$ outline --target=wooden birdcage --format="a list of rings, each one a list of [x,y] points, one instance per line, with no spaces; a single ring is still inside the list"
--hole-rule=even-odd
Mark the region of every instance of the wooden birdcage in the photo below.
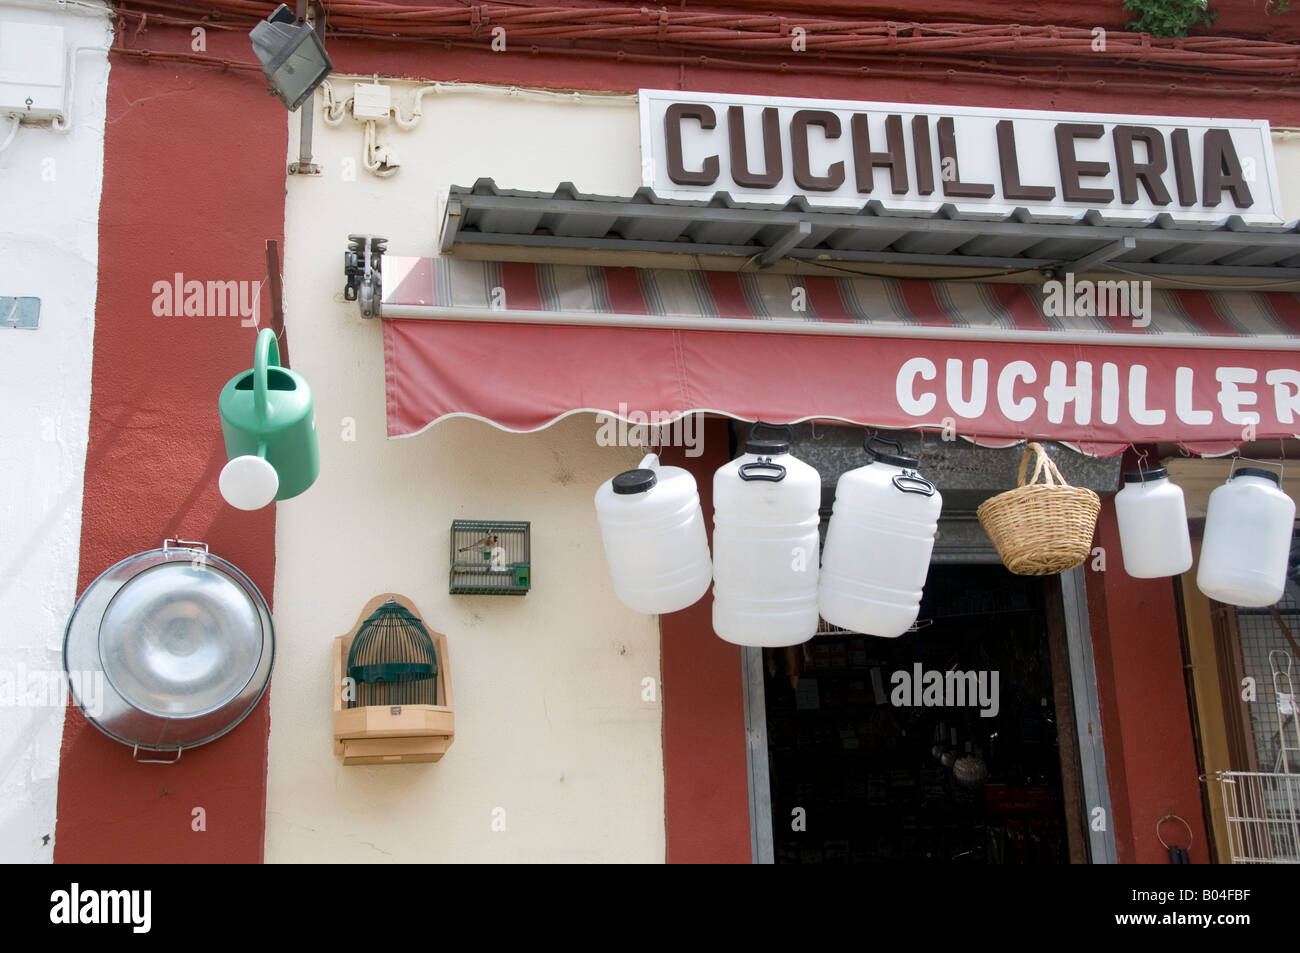
[[[425,626],[415,605],[401,595],[388,593],[375,597],[365,606],[351,632],[334,639],[334,728],[335,750],[345,765],[437,762],[446,752],[455,737],[450,664],[445,636]]]
[[[347,704],[349,708],[377,705],[436,704],[437,656],[433,642],[423,623],[410,611],[390,597],[367,617],[358,630],[348,651],[347,675],[355,688]]]

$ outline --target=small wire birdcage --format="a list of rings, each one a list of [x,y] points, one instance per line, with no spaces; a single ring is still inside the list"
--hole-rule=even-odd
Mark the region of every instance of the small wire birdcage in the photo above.
[[[455,594],[504,595],[524,595],[530,590],[530,523],[526,521],[459,520],[453,520],[451,532],[449,592]]]
[[[437,704],[438,661],[433,641],[421,620],[391,598],[378,607],[361,625],[352,643],[348,657],[348,675],[354,682],[356,690],[347,707]]]

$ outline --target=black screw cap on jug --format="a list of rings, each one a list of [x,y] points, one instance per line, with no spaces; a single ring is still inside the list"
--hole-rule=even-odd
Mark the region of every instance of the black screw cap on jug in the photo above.
[[[1161,467],[1149,468],[1138,471],[1126,471],[1123,475],[1123,479],[1126,484],[1131,483],[1142,483],[1166,478],[1168,474],[1167,468]]]
[[[1242,476],[1251,476],[1267,479],[1280,486],[1280,479],[1278,474],[1274,471],[1262,468],[1250,467],[1242,467],[1235,470],[1232,475],[1233,477]]]
[[[612,491],[618,495],[628,495],[646,492],[657,484],[657,476],[653,469],[639,469],[622,472],[612,479]]]

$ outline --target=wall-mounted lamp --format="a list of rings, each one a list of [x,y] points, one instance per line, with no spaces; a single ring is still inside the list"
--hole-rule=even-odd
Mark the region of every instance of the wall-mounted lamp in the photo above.
[[[292,13],[286,4],[282,4],[264,21],[258,23],[250,33],[253,48],[271,85],[271,90],[291,112],[300,108],[334,67],[325,50],[323,41],[324,11],[316,0],[309,1],[316,9],[315,27],[306,23],[308,0],[298,0],[298,14]],[[312,119],[310,107],[302,112],[299,161],[290,165],[289,173],[315,174],[321,170],[311,160]]]
[[[290,111],[298,109],[303,102],[319,85],[333,68],[320,38],[312,28],[298,19],[285,4],[281,4],[268,19],[257,24],[250,33],[254,50],[275,93]]]

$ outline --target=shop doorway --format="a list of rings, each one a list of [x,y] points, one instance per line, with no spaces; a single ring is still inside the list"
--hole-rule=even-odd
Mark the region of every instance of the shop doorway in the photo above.
[[[772,837],[770,858],[777,863],[927,862],[1032,864],[1088,862],[1076,729],[1059,579],[1015,576],[999,565],[936,564],[931,566],[916,630],[898,639],[875,638],[832,630],[793,649],[752,650],[749,673],[760,658]]]

